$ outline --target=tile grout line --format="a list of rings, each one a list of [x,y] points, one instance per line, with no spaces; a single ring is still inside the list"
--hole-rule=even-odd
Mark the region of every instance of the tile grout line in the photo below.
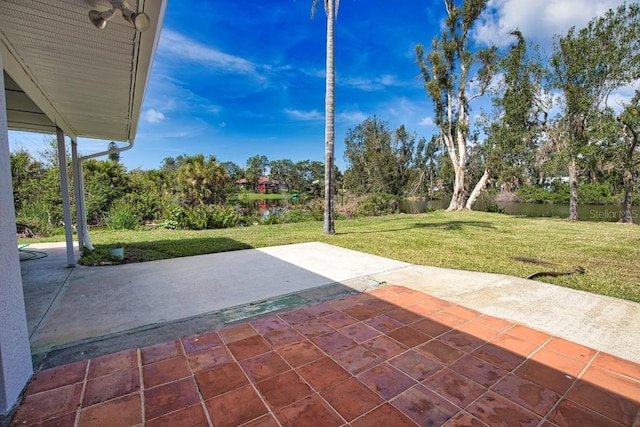
[[[190,376],[194,384],[199,398],[199,402],[202,408],[209,427],[213,427],[213,423],[207,408],[199,386],[196,380],[194,371],[189,361],[188,355],[185,347],[182,338],[178,339],[179,347],[182,351],[182,355],[191,375]]]
[[[83,409],[84,397],[86,391],[88,380],[88,375],[92,359],[87,360],[87,365],[85,369],[85,374],[83,380],[83,387],[81,392],[80,401],[76,412],[76,416],[74,424],[75,427],[80,427],[80,422],[81,414]]]
[[[141,416],[142,424],[145,425],[147,420],[146,419],[145,400],[146,402],[145,395],[145,387],[144,383],[143,370],[142,357],[140,348],[136,348],[136,357],[138,366],[139,380],[139,389],[141,408]]]

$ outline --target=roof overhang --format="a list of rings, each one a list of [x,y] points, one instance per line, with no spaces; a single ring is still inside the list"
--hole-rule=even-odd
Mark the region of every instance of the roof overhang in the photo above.
[[[57,126],[71,137],[83,137],[117,141],[134,141],[152,63],[160,36],[167,0],[131,0],[127,2],[131,10],[148,14],[151,21],[150,29],[141,33],[116,13],[103,30],[99,30],[89,21],[88,12],[93,9],[101,11],[112,9],[108,0],[54,0],[43,2],[28,0],[0,0],[0,52],[5,73],[5,87],[9,130],[15,130],[54,133]]]

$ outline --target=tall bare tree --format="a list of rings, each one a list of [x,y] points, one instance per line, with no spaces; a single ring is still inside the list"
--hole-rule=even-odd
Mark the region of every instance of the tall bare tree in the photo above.
[[[486,6],[488,0],[464,0],[462,5],[457,5],[454,0],[444,0],[447,13],[445,28],[441,34],[433,39],[431,51],[427,55],[422,44],[416,45],[417,62],[421,70],[425,88],[435,107],[435,122],[439,129],[439,138],[446,147],[453,166],[455,176],[452,199],[447,211],[464,209],[467,191],[465,187],[465,171],[467,160],[467,146],[470,133],[470,123],[469,106],[472,101],[484,94],[491,81],[497,56],[495,47],[473,50],[469,35],[470,30]],[[472,94],[466,93],[473,83],[476,92]]]
[[[340,0],[324,0],[324,6],[327,17],[326,58],[326,81],[325,104],[325,180],[324,218],[323,232],[327,234],[335,234],[334,201],[335,184],[334,179],[334,154],[335,136],[334,132],[335,124],[335,80],[334,57],[334,25]],[[318,0],[313,0],[311,12],[311,16],[313,17],[317,8]]]
[[[615,9],[611,9],[605,15],[593,19],[582,29],[571,28],[566,36],[557,38],[551,60],[553,85],[562,91],[564,98],[563,112],[558,121],[558,126],[564,129],[565,138],[558,141],[558,147],[568,159],[570,197],[569,220],[577,220],[579,160],[585,156],[594,126],[606,107],[611,92],[637,80],[639,76],[640,62],[640,5],[635,3],[628,6],[624,4]]]

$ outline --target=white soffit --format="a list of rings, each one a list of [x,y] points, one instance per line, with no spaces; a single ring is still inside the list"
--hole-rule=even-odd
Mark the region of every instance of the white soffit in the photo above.
[[[88,13],[92,9],[104,11],[112,8],[107,0],[0,0],[0,46],[5,72],[9,77],[6,82],[8,129],[44,132],[55,132],[55,124],[70,136],[119,141],[132,141],[135,137],[143,100],[152,62],[158,42],[167,0],[129,0],[130,10],[148,13],[152,24],[146,32],[140,33],[117,12],[102,31],[89,22]]]

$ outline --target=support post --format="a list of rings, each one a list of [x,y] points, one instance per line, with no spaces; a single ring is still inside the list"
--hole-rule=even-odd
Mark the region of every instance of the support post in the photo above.
[[[56,127],[57,134],[58,160],[60,175],[60,182],[63,207],[63,216],[65,228],[65,232],[67,255],[67,265],[70,269],[75,266],[75,261],[73,245],[73,235],[71,219],[70,201],[68,181],[66,152],[65,148],[64,133],[60,128]]]
[[[84,238],[85,234],[83,217],[82,216],[84,211],[83,198],[80,193],[81,189],[81,185],[80,183],[82,171],[82,166],[78,158],[77,141],[72,138],[71,140],[72,156],[72,172],[73,178],[76,213],[76,225],[78,246],[78,250],[81,251],[85,244],[85,240]]]
[[[0,346],[0,417],[8,414],[17,402],[22,391],[33,372],[28,332],[16,234],[15,209],[14,204],[10,161],[4,78],[1,53],[0,51],[0,273]]]

